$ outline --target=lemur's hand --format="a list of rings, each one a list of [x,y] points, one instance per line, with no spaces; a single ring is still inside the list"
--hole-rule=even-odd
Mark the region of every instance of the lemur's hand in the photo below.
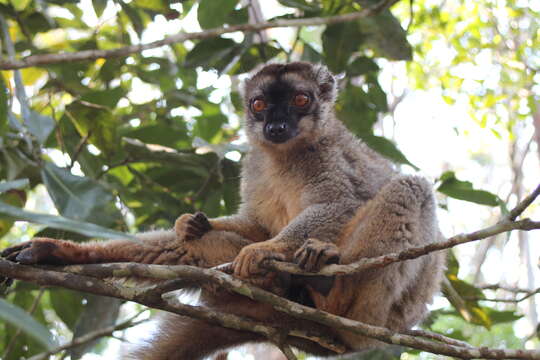
[[[212,227],[208,219],[205,214],[201,212],[198,212],[194,214],[185,214],[181,216],[176,220],[175,225],[175,229],[177,240],[184,241],[192,241],[198,239],[212,229]]]
[[[239,277],[245,279],[268,272],[269,271],[261,266],[263,262],[270,259],[284,261],[286,257],[276,244],[276,243],[271,240],[248,245],[242,249],[233,262],[234,274]]]

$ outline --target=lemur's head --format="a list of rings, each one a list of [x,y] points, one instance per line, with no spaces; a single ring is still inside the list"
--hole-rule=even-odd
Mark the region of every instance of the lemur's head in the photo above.
[[[247,80],[245,84],[246,130],[250,143],[263,144],[286,148],[302,140],[309,143],[316,140],[325,121],[332,117],[327,115],[332,112],[337,92],[335,78],[324,65],[302,62],[294,62],[286,64],[272,64],[264,66]]]

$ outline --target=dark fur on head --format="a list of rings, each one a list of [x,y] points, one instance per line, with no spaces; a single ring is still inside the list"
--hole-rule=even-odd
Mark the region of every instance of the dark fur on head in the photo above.
[[[333,120],[333,106],[337,93],[336,80],[326,67],[305,62],[294,62],[286,64],[271,64],[263,67],[254,73],[245,83],[246,130],[251,143],[255,145],[271,145],[276,148],[287,149],[297,144],[316,141],[320,135],[318,129],[325,127],[324,123]],[[310,99],[309,104],[303,107],[294,106],[293,99],[297,94],[304,94]],[[264,110],[255,111],[253,105],[255,101],[262,101],[265,106]]]

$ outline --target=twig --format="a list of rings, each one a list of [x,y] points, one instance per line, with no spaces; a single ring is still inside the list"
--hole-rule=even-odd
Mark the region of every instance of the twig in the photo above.
[[[356,12],[326,17],[318,17],[298,19],[282,20],[276,20],[268,22],[252,23],[229,26],[218,28],[210,29],[198,32],[186,33],[185,32],[170,36],[158,41],[151,42],[146,44],[132,45],[110,50],[100,50],[98,49],[75,52],[68,52],[56,54],[45,54],[29,56],[20,60],[0,60],[0,70],[9,70],[37,66],[79,61],[94,60],[101,58],[110,58],[127,56],[134,53],[139,53],[145,50],[156,48],[188,40],[197,40],[216,37],[227,33],[238,32],[257,32],[265,29],[281,27],[295,27],[325,25],[354,21],[363,18],[375,15],[388,8],[400,0],[383,0],[375,5]]]
[[[82,137],[78,144],[72,157],[71,156],[71,161],[69,166],[68,169],[72,169],[80,154],[83,148],[86,144],[90,137],[92,133],[92,132],[91,128],[87,133],[87,134]]]
[[[413,336],[417,336],[435,340],[452,345],[468,348],[473,348],[473,346],[465,342],[456,339],[450,338],[438,333],[417,329],[419,330],[407,330],[402,333]]]
[[[481,289],[490,290],[502,290],[514,293],[530,293],[531,291],[532,290],[521,288],[511,287],[509,286],[497,284],[489,284],[485,285],[477,286]]]
[[[136,326],[149,320],[147,319],[140,320],[138,321],[132,321],[143,312],[139,312],[139,313],[132,317],[118,324],[94,331],[88,333],[82,336],[78,337],[67,343],[45,352],[35,355],[27,360],[47,360],[50,356],[65,350],[84,344],[88,343],[100,338],[110,336],[116,331],[123,330],[127,328]]]
[[[536,189],[529,195],[519,203],[517,204],[515,208],[511,210],[507,216],[507,219],[511,221],[515,220],[518,216],[522,214],[527,207],[540,195],[540,185],[538,185]]]

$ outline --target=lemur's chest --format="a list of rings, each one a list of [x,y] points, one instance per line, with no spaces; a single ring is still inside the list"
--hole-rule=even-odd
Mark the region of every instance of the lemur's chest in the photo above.
[[[258,179],[252,195],[255,202],[255,209],[257,209],[257,217],[263,226],[270,231],[271,236],[275,236],[278,233],[298,215],[303,209],[301,199],[303,188],[301,181],[290,177],[281,177],[275,174],[269,173],[262,173]]]

